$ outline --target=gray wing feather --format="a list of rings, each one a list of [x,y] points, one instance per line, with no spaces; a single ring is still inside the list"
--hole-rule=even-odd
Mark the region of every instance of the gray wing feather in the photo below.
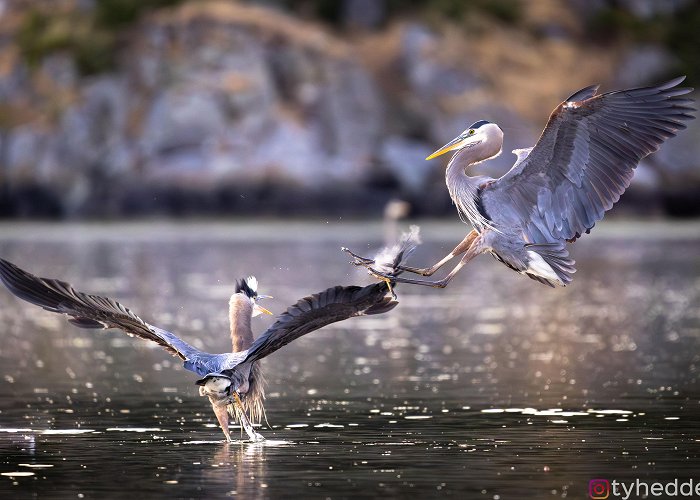
[[[319,329],[329,324],[356,316],[378,314],[386,312],[394,308],[399,303],[387,295],[389,290],[386,283],[382,282],[363,287],[355,286],[342,287],[337,286],[304,298],[288,308],[286,312],[282,313],[271,327],[255,340],[247,352],[247,357],[240,362],[251,362],[267,356],[295,339]]]
[[[274,324],[256,339],[248,350],[229,354],[210,355],[185,362],[185,367],[205,377],[197,383],[202,383],[210,376],[234,376],[236,372],[235,368],[246,363],[252,363],[271,354],[285,345],[302,336],[317,330],[329,324],[347,319],[355,316],[379,314],[392,310],[399,303],[387,295],[389,291],[386,283],[382,282],[363,287],[355,286],[337,286],[301,299],[279,316]]]
[[[527,157],[516,162],[512,170],[483,190],[483,203],[488,214],[498,214],[504,222],[520,225],[531,243],[541,243],[558,240],[574,240],[591,229],[618,200],[630,183],[634,169],[642,158],[657,150],[663,142],[685,127],[682,121],[693,118],[692,100],[681,97],[693,89],[676,87],[683,81],[682,77],[657,86],[618,91],[595,95],[597,86],[586,87],[573,95],[554,110],[539,140]]]
[[[516,155],[517,158],[515,164],[514,162],[513,168],[516,167],[526,159],[529,155],[533,148],[531,146],[530,148],[526,148],[516,149],[512,150],[512,153]]]
[[[118,328],[131,335],[155,342],[172,354],[184,360],[198,356],[208,356],[171,333],[148,324],[127,308],[115,300],[102,296],[86,294],[76,290],[68,283],[58,280],[37,277],[5,260],[0,259],[0,279],[13,294],[26,301],[39,306],[48,311],[65,314],[71,317],[67,320],[80,328]]]

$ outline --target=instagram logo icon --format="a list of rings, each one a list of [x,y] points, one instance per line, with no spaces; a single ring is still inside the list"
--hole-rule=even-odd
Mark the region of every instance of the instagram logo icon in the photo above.
[[[591,479],[589,482],[589,495],[591,499],[596,500],[604,500],[609,497],[610,489],[610,482],[606,479]]]

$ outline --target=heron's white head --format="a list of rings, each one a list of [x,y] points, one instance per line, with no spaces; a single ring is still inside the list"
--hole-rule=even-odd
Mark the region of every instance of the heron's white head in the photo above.
[[[252,311],[252,316],[255,317],[261,314],[267,314],[272,315],[273,313],[258,304],[256,301],[267,298],[272,298],[271,296],[258,294],[258,281],[253,275],[240,280],[236,283],[235,293],[231,300],[233,301],[235,296],[240,296],[245,300],[249,300],[253,306]]]
[[[503,143],[503,132],[498,125],[484,120],[479,120],[473,124],[454,139],[427,157],[426,160],[430,160],[447,152],[454,151],[457,153],[464,151],[470,151],[470,156],[474,162],[482,161],[496,156],[500,154]]]

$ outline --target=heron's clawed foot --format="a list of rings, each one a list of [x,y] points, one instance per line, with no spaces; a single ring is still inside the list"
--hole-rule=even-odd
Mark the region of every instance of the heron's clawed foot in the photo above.
[[[260,442],[265,441],[265,439],[262,435],[258,433],[253,430],[252,429],[250,433],[249,431],[249,437],[252,443],[253,442]]]
[[[238,393],[234,391],[232,394],[234,402],[237,407],[237,416],[239,421],[242,428],[246,433],[252,442],[258,442],[266,440],[264,437],[255,431],[253,425],[249,420],[246,414],[244,405],[243,404]]]
[[[397,297],[393,289],[392,282],[395,278],[391,275],[380,271],[371,266],[377,262],[373,259],[371,259],[360,256],[345,247],[341,247],[341,250],[349,254],[352,258],[351,264],[360,267],[365,267],[370,275],[382,281],[386,282],[388,288],[394,300],[398,298]]]
[[[391,294],[393,299],[396,300],[397,296],[393,288],[393,282],[395,281],[395,277],[391,274],[380,271],[368,264],[363,264],[367,269],[369,274],[375,278],[386,283],[389,291]]]
[[[351,262],[352,265],[359,266],[368,267],[375,263],[376,260],[363,257],[356,254],[347,248],[343,247],[340,249],[350,255],[353,259]]]

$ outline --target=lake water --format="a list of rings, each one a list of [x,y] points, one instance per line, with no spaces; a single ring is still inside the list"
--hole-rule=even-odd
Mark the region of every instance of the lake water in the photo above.
[[[302,338],[263,360],[268,381],[266,409],[270,426],[261,428],[265,443],[225,442],[208,403],[176,360],[158,348],[115,331],[78,330],[57,316],[15,299],[0,288],[0,494],[4,498],[192,497],[299,498],[452,497],[495,499],[589,498],[589,480],[660,482],[700,478],[700,224],[614,223],[604,224],[572,247],[579,270],[571,287],[552,290],[511,271],[485,255],[475,260],[445,290],[399,286],[400,307],[383,316],[351,319]],[[67,280],[81,290],[115,297],[150,322],[173,331],[203,349],[220,352],[228,350],[227,304],[235,279],[256,274],[262,292],[276,297],[264,305],[278,314],[302,296],[338,284],[367,284],[371,280],[338,250],[343,244],[362,254],[380,246],[384,234],[380,225],[320,221],[301,223],[218,223],[94,225],[0,224],[0,255],[39,275]],[[464,234],[464,226],[425,222],[424,243],[411,259],[418,266],[442,258]],[[255,319],[254,327],[261,333],[272,319]]]

